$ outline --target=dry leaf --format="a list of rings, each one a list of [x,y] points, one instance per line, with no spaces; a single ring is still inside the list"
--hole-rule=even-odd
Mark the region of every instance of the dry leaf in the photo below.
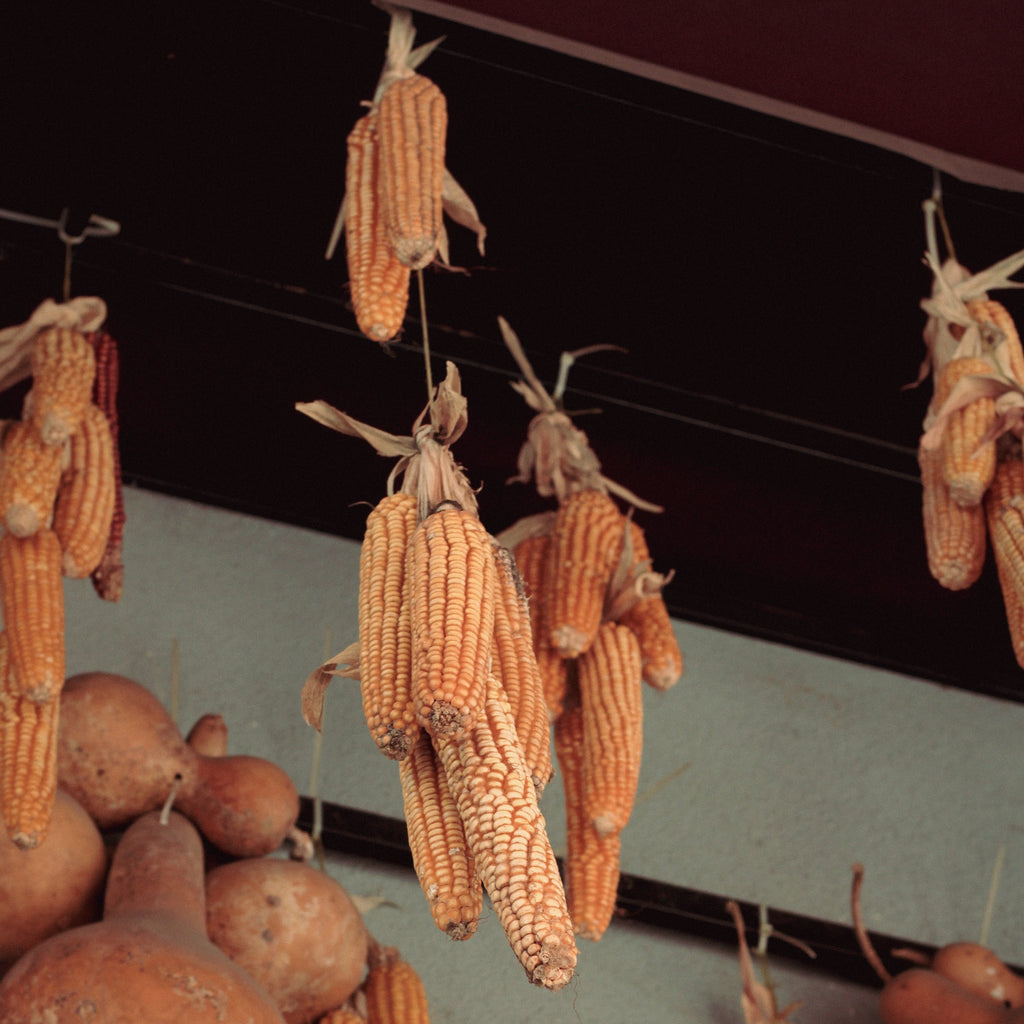
[[[335,675],[359,681],[359,644],[358,640],[350,644],[341,652],[325,662],[309,675],[303,685],[301,693],[301,704],[304,721],[321,732],[326,690],[331,680]]]

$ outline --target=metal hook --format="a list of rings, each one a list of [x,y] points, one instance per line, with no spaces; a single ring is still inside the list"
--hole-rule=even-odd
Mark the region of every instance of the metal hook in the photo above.
[[[81,234],[74,236],[68,234],[66,228],[70,208],[64,207],[56,226],[58,236],[65,245],[78,245],[87,237],[111,237],[118,234],[120,230],[120,225],[111,219],[92,214]]]

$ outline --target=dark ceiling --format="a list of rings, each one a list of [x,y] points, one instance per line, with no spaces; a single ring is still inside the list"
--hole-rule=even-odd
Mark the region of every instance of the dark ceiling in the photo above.
[[[530,413],[509,385],[517,371],[497,332],[497,316],[507,317],[549,383],[562,350],[606,342],[629,350],[590,355],[572,369],[567,407],[602,411],[579,419],[610,477],[666,507],[662,515],[642,514],[658,568],[676,570],[666,596],[676,616],[1018,700],[1024,699],[1024,673],[1013,660],[992,565],[971,591],[951,595],[932,580],[925,566],[915,448],[928,393],[909,388],[924,352],[919,300],[928,290],[921,203],[933,190],[933,167],[900,153],[516,38],[417,12],[418,39],[446,38],[423,68],[449,96],[448,166],[473,197],[489,230],[486,257],[478,258],[469,232],[451,227],[452,258],[466,273],[428,269],[424,289],[435,375],[452,358],[461,371],[471,421],[455,452],[480,490],[481,516],[494,532],[545,505],[524,485],[507,485]],[[342,189],[345,136],[377,80],[387,29],[387,16],[364,0],[183,0],[175,5],[32,6],[25,32],[5,62],[0,208],[53,219],[67,206],[73,232],[93,213],[121,223],[116,238],[88,238],[73,252],[72,293],[102,295],[122,351],[122,460],[127,479],[139,486],[358,539],[368,502],[382,495],[389,464],[361,442],[335,434],[295,412],[294,403],[319,398],[387,430],[405,434],[426,400],[419,309],[411,307],[403,339],[387,352],[359,335],[347,303],[345,261],[323,259]],[[977,271],[1024,247],[1024,195],[943,174],[943,197],[960,260]],[[0,219],[0,324],[22,322],[45,297],[60,297],[64,249],[53,231]],[[950,111],[949,134],[924,141],[959,153],[989,110]],[[1023,171],[1019,133],[969,155]],[[675,6],[662,5],[666,34],[651,14],[643,38],[682,37]],[[890,98],[907,92],[903,65],[884,69]],[[1024,314],[1018,292],[999,293],[1019,320]],[[993,102],[994,135],[1007,106]],[[1001,89],[1002,66],[986,80]]]

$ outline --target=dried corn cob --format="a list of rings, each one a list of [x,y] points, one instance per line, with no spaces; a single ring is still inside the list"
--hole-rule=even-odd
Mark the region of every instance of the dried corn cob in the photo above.
[[[583,716],[577,693],[574,700],[569,700],[554,725],[555,750],[564,794],[566,826],[566,851],[564,861],[565,888],[570,916],[577,936],[593,941],[600,940],[614,915],[620,871],[621,832],[602,836],[597,833],[585,811],[583,795]]]
[[[483,906],[482,888],[466,838],[462,820],[448,784],[447,777],[427,734],[422,732],[407,756],[399,764],[405,817],[414,867],[437,927],[454,940],[467,939],[476,932]]]
[[[347,262],[353,307],[359,328],[371,341],[386,342],[395,338],[402,326],[408,302],[410,277],[410,269],[400,263],[386,242],[378,197],[377,112],[371,111],[356,122],[347,139],[346,188],[344,202],[344,224]]]
[[[922,513],[927,560],[931,575],[945,588],[954,591],[967,589],[980,577],[984,564],[987,547],[985,513],[981,506],[964,507],[953,501],[943,476],[941,450],[918,446],[918,457],[922,486]]]
[[[1002,343],[1005,348],[999,354],[1001,362],[1009,368],[1011,374],[1018,383],[1024,385],[1024,352],[1014,320],[1004,305],[996,300],[986,299],[973,299],[966,303],[967,311],[975,321],[982,325],[990,325],[999,329],[1003,336]]]
[[[98,567],[106,551],[115,508],[116,486],[113,437],[106,416],[98,406],[91,403],[69,442],[70,463],[63,473],[54,509],[53,528],[63,548],[62,569],[64,576],[77,579],[87,577]]]
[[[412,966],[402,958],[396,947],[380,947],[373,943],[368,961],[368,972],[362,984],[367,1009],[366,1024],[429,1024],[428,1001],[422,979]]]
[[[489,536],[477,516],[452,503],[446,503],[417,525],[409,549],[407,592],[412,625],[413,655],[413,692],[417,721],[433,735],[459,735],[469,724],[483,699],[490,662],[495,610],[496,572]]]
[[[59,700],[40,705],[19,692],[9,661],[6,631],[0,633],[0,783],[3,817],[9,836],[19,848],[28,849],[38,846],[47,834],[54,806],[57,780],[56,742],[59,711]]]
[[[615,503],[606,493],[596,490],[582,490],[569,495],[559,508],[552,530],[546,574],[547,586],[546,613],[550,644],[565,657],[576,657],[590,647],[601,621],[606,591],[620,556],[623,537],[623,519]]]
[[[61,563],[62,551],[56,535],[50,528],[42,528],[30,537],[20,538],[6,532],[0,538],[0,600],[8,646],[11,673],[19,692],[35,703],[46,704],[57,700],[65,678],[65,620]]]
[[[979,505],[995,471],[996,449],[994,440],[983,440],[996,422],[995,400],[989,396],[982,396],[951,412],[945,426],[941,447],[943,457],[942,470],[951,497],[958,504],[968,507]],[[971,357],[958,357],[950,360],[939,373],[933,400],[936,409],[941,408],[958,382],[969,374],[991,374],[993,367],[986,359]]]
[[[985,498],[985,511],[991,544],[1002,593],[1013,650],[1018,664],[1024,667],[1024,464],[1018,448],[999,460],[995,478]]]
[[[17,537],[27,537],[50,524],[61,477],[65,451],[61,445],[44,444],[33,423],[25,421],[14,421],[8,424],[3,441],[3,458],[0,464],[0,515],[6,530]]]
[[[413,73],[390,82],[380,97],[377,110],[379,151],[378,156],[380,208],[388,245],[401,264],[412,269],[420,269],[433,261],[442,227],[442,201],[447,123],[446,100],[439,87],[424,75]]]
[[[584,735],[583,790],[587,816],[600,836],[619,832],[625,826],[631,813],[639,778],[642,749],[642,670],[639,643],[627,626],[605,621],[600,627],[591,648],[580,657],[578,665]]]
[[[551,645],[547,623],[546,603],[547,597],[546,571],[550,540],[549,535],[541,534],[527,537],[516,544],[513,553],[515,562],[523,580],[529,608],[534,650],[549,718],[554,719],[560,713],[566,685],[566,661]]]
[[[550,725],[540,671],[533,647],[530,620],[524,584],[511,553],[497,544],[494,549],[497,569],[497,591],[492,649],[492,669],[500,681],[509,701],[526,762],[539,796],[552,776]]]
[[[618,621],[629,627],[639,641],[643,665],[643,679],[647,684],[660,691],[670,689],[683,674],[683,657],[661,590],[639,600],[620,616]],[[630,518],[629,528],[636,565],[651,565],[651,557],[643,529]]]
[[[92,587],[101,599],[116,602],[120,600],[123,592],[124,571],[123,562],[123,538],[126,519],[119,445],[120,427],[117,404],[120,364],[117,342],[106,331],[95,331],[88,336],[95,352],[96,368],[93,390],[93,401],[103,412],[107,419],[113,446],[114,506],[106,547],[98,565],[91,574]]]
[[[27,397],[26,418],[33,423],[43,443],[50,445],[62,445],[77,427],[91,398],[95,369],[95,356],[93,348],[86,336],[73,329],[55,327],[42,332],[33,344],[31,359],[32,387]]]
[[[412,694],[412,639],[409,606],[406,600],[406,560],[409,541],[416,527],[417,503],[414,495],[399,493],[384,497],[368,516],[360,557],[359,608],[359,655],[360,685],[364,715],[375,742],[389,758],[404,758],[416,740],[420,728],[415,718]]]
[[[441,736],[434,741],[455,796],[482,882],[512,948],[532,983],[554,991],[565,986],[574,974],[577,952],[560,874],[515,729],[510,707],[498,682],[492,677],[488,682],[485,701],[461,740]]]

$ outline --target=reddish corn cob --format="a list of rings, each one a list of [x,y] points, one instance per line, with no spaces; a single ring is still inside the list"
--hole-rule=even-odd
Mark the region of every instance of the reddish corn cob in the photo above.
[[[76,428],[91,398],[95,369],[95,353],[86,336],[72,329],[55,327],[42,332],[34,342],[31,355],[32,387],[28,395],[26,418],[33,423],[43,443],[50,445],[62,445]]]
[[[565,887],[569,911],[576,935],[592,941],[600,940],[614,915],[620,871],[621,833],[599,836],[586,814],[583,795],[583,716],[577,693],[576,700],[569,701],[554,725],[555,748],[564,795],[566,824],[566,852],[564,860]]]
[[[566,685],[566,662],[550,643],[546,614],[547,583],[545,574],[548,562],[549,536],[543,534],[527,537],[516,544],[513,555],[523,581],[528,602],[534,650],[549,718],[554,719],[560,713]]]
[[[559,508],[552,531],[546,572],[547,588],[546,612],[550,643],[564,657],[576,657],[589,648],[601,622],[606,592],[620,556],[623,536],[622,516],[612,499],[600,490],[583,490],[571,494]]]
[[[591,648],[580,657],[578,665],[584,736],[583,795],[587,816],[600,836],[620,832],[630,818],[639,778],[642,749],[642,674],[639,643],[627,626],[605,621],[600,627]]]
[[[3,817],[10,839],[21,849],[33,849],[44,840],[48,831],[55,800],[57,780],[56,742],[60,702],[54,701],[40,705],[19,692],[9,663],[6,632],[0,634],[0,783]]]
[[[526,762],[539,796],[552,776],[550,725],[540,671],[533,647],[529,614],[523,581],[511,554],[506,548],[495,545],[497,593],[492,651],[492,668],[500,681],[509,701]]]
[[[65,623],[60,543],[52,529],[42,528],[30,537],[18,538],[6,532],[0,537],[0,594],[12,676],[19,693],[38,704],[46,704],[57,700],[65,678]]]
[[[983,569],[987,547],[985,513],[981,506],[964,507],[953,501],[942,473],[942,456],[940,450],[918,446],[918,457],[922,486],[922,513],[927,559],[930,573],[944,588],[955,591],[966,589],[978,580]]]
[[[498,682],[492,678],[488,683],[485,702],[461,740],[442,737],[434,741],[459,808],[468,841],[485,888],[513,950],[531,982],[554,991],[565,986],[574,974],[577,952],[559,871],[511,716],[511,710]]]
[[[1024,352],[1014,320],[1004,305],[996,300],[987,299],[974,299],[966,303],[968,312],[975,321],[983,325],[992,325],[998,328],[1004,336],[1005,354],[1005,361],[1017,382],[1024,385]]]
[[[401,264],[387,244],[378,199],[378,167],[377,112],[370,112],[358,120],[348,136],[347,151],[344,230],[346,239],[346,252],[352,302],[359,330],[371,340],[384,343],[395,338],[402,326],[408,302],[410,275],[409,268]]]
[[[942,438],[942,472],[952,498],[957,504],[968,507],[979,504],[995,473],[996,447],[994,440],[981,441],[996,422],[995,400],[987,395],[975,399],[950,414]],[[941,408],[958,381],[967,375],[992,373],[992,366],[983,358],[963,357],[950,360],[939,374],[933,401],[936,408]]]
[[[483,907],[482,887],[468,846],[462,821],[443,768],[426,733],[422,733],[408,755],[399,764],[405,817],[414,866],[437,927],[452,939],[464,940],[476,932]]]
[[[429,1024],[428,1001],[422,979],[412,966],[402,958],[395,947],[378,947],[371,952],[368,971],[362,987],[366,1002],[367,1024]]]
[[[3,458],[0,464],[0,511],[5,529],[17,537],[27,537],[51,523],[54,504],[61,479],[63,448],[59,445],[43,444],[33,423],[25,421],[14,421],[8,424],[3,441]]]
[[[93,402],[106,416],[111,435],[113,448],[114,503],[106,547],[97,566],[90,575],[94,590],[101,599],[115,602],[119,601],[123,593],[124,570],[123,563],[123,541],[126,518],[120,457],[120,427],[117,404],[120,364],[117,342],[106,331],[97,331],[88,336],[95,353],[96,367],[93,390]]]
[[[1018,664],[1024,667],[1024,464],[1018,451],[1001,459],[998,465],[995,478],[985,498],[985,510],[991,544],[1001,589],[1012,646]]]
[[[619,617],[618,621],[629,627],[639,641],[642,659],[644,681],[655,689],[663,691],[672,687],[683,674],[683,657],[662,592],[658,592],[642,598]],[[630,535],[636,564],[651,564],[651,557],[643,529],[630,519]]]
[[[444,172],[447,113],[445,97],[437,85],[422,75],[415,73],[391,82],[380,97],[378,108],[380,208],[389,247],[403,266],[419,270],[433,260],[442,226],[442,189]]]
[[[415,719],[412,691],[412,639],[409,607],[406,597],[406,561],[408,544],[416,527],[417,503],[414,495],[399,493],[384,497],[368,516],[361,552],[359,593],[360,687],[364,714],[371,734],[380,749],[391,759],[403,759],[415,742],[420,728]]]
[[[85,578],[94,572],[106,551],[115,506],[116,488],[113,439],[106,416],[98,406],[90,404],[79,426],[70,438],[70,464],[63,474],[54,509],[53,528],[62,546],[62,572],[69,578]]]
[[[412,625],[413,655],[413,692],[417,721],[433,735],[459,735],[470,723],[477,708],[482,704],[489,670],[495,613],[496,573],[490,538],[476,514],[448,505],[430,514],[416,528],[409,549],[407,592]]]

